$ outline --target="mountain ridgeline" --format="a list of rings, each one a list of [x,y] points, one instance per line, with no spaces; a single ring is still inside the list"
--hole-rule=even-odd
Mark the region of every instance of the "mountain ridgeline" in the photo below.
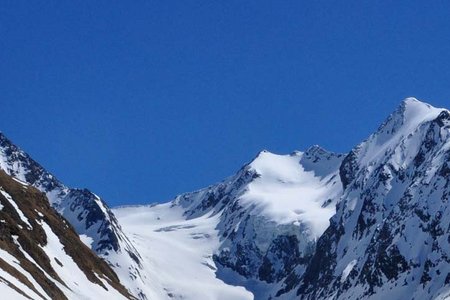
[[[88,190],[67,187],[0,133],[0,191],[0,229],[3,233],[0,243],[0,290],[18,297],[37,299],[97,299],[107,293],[111,298],[168,299],[445,299],[450,297],[450,112],[408,97],[374,133],[346,154],[332,153],[318,146],[286,155],[279,155],[263,151],[229,178],[203,189],[177,196],[170,202],[145,206],[129,206],[110,209],[102,199]],[[78,288],[81,282],[92,286],[92,293],[84,292]],[[76,280],[68,280],[67,270],[81,274]],[[88,259],[81,261],[80,253]]]

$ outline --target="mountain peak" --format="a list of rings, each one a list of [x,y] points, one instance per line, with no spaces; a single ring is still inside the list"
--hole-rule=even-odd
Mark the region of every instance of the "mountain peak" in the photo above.
[[[321,146],[316,144],[308,148],[304,153],[307,157],[321,157],[326,156],[324,157],[333,156],[341,156],[341,154],[330,151],[326,149]]]
[[[323,152],[327,152],[326,150],[319,145],[315,144],[317,145],[314,145],[308,148],[305,152],[305,153],[309,153],[313,154],[311,153]]]
[[[392,113],[388,117],[377,130],[364,141],[355,147],[344,159],[340,174],[345,187],[348,183],[355,175],[357,170],[354,167],[359,167],[374,163],[388,154],[392,155],[396,148],[401,147],[406,147],[405,143],[412,143],[411,137],[420,131],[421,126],[429,122],[438,119],[441,114],[445,114],[440,119],[446,119],[446,109],[436,108],[427,103],[419,101],[415,98],[410,97],[403,100],[397,109]],[[421,135],[420,134],[413,140],[420,144]],[[409,145],[410,151],[413,146]]]
[[[274,157],[280,156],[280,155],[273,153],[265,149],[264,149],[260,151],[254,157],[246,166],[253,166],[262,162],[266,162],[271,160]]]
[[[427,103],[420,101],[412,97],[410,97],[403,100],[397,109],[392,113],[388,117],[382,124],[377,131],[372,137],[378,136],[379,138],[384,135],[383,140],[388,139],[394,135],[405,136],[412,132],[422,123],[435,119],[444,109],[436,108]]]
[[[402,100],[402,102],[403,105],[411,105],[423,103],[425,104],[425,103],[421,101],[414,97],[408,97]]]
[[[444,117],[448,115],[449,111],[444,108],[437,108],[427,103],[420,101],[412,97],[404,99],[399,107],[395,112],[390,115],[386,121],[382,126],[394,119],[404,127],[406,126],[409,130],[413,129],[421,124],[435,119]]]
[[[411,108],[411,107],[426,109],[431,109],[435,108],[431,105],[414,97],[407,97],[401,101],[400,107],[401,107],[404,109]]]
[[[411,97],[410,97],[403,100],[400,106],[400,110],[405,117],[408,117],[413,115],[415,116],[428,114],[429,112],[437,109],[429,104],[418,100],[418,99]]]

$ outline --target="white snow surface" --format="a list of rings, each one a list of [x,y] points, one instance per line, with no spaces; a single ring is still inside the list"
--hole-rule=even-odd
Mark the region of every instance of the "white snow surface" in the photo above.
[[[31,274],[30,274],[21,267],[19,261],[13,256],[4,250],[0,248],[0,257],[7,263],[12,266],[16,269],[28,279],[33,285],[39,293],[48,299],[50,299],[50,298],[43,289],[35,280],[32,276]],[[36,293],[32,291],[27,286],[26,291],[27,295],[30,291],[34,294]],[[10,282],[17,286],[16,283],[18,281],[15,277],[14,280]]]
[[[145,293],[149,299],[215,299],[219,300],[238,299],[253,299],[253,295],[242,287],[227,285],[215,276],[216,267],[212,255],[220,245],[216,228],[218,221],[218,216],[211,216],[207,215],[188,220],[183,217],[183,210],[178,207],[171,207],[170,203],[153,206],[127,207],[113,209],[124,231],[128,235],[142,257],[143,265],[141,277],[145,282]]]
[[[92,249],[92,247],[93,239],[89,236],[85,234],[80,234],[79,236],[81,240],[85,245],[91,249]]]
[[[342,273],[341,282],[345,282],[345,281],[350,273],[356,264],[358,260],[354,259],[346,266]]]
[[[125,297],[109,285],[107,281],[102,280],[103,284],[107,287],[107,290],[99,285],[92,283],[78,267],[71,257],[64,251],[64,247],[59,240],[59,238],[54,234],[49,225],[42,221],[41,225],[43,228],[47,237],[47,244],[42,247],[45,253],[49,256],[51,264],[53,268],[64,282],[68,288],[62,288],[60,284],[59,286],[69,299],[125,299]],[[57,258],[61,265],[54,259]]]
[[[318,238],[329,225],[329,220],[335,212],[335,205],[322,206],[327,199],[336,199],[342,191],[342,186],[337,180],[338,168],[322,177],[317,175],[314,170],[306,170],[302,163],[304,153],[299,152],[289,155],[279,155],[264,151],[249,165],[260,176],[248,185],[248,189],[241,197],[240,202],[244,207],[256,204],[258,214],[266,216],[270,220],[280,224],[306,224],[310,228],[314,238]]]

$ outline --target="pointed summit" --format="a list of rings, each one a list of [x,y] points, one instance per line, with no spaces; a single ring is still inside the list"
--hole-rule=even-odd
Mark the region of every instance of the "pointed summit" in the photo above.
[[[404,99],[403,99],[401,103],[401,106],[415,106],[413,105],[425,106],[429,108],[433,108],[433,106],[429,104],[414,97],[408,97]]]
[[[410,97],[403,100],[399,106],[372,135],[353,149],[344,161],[341,171],[341,178],[343,175],[342,169],[348,174],[353,174],[357,171],[351,166],[362,166],[383,158],[389,152],[392,156],[392,152],[409,137],[420,131],[422,126],[428,122],[437,119],[442,112],[447,110],[434,107],[427,103],[422,102],[414,98]]]
[[[411,105],[424,104],[430,106],[430,105],[421,101],[414,97],[409,97],[405,98],[402,102],[402,105],[406,105],[404,106]]]
[[[310,157],[324,157],[337,156],[341,156],[341,154],[340,153],[336,153],[328,150],[317,144],[310,147],[304,152],[305,156]]]
[[[261,150],[245,165],[251,166],[249,165],[251,165],[258,161],[263,160],[267,157],[274,154],[269,151],[265,149]]]
[[[413,131],[421,124],[436,118],[443,109],[436,108],[427,103],[420,101],[412,97],[410,97],[403,100],[397,109],[392,113],[388,117],[371,137],[376,136],[380,137],[383,136],[392,136],[397,134],[402,135],[407,135]]]
[[[430,113],[434,115],[436,111],[440,111],[443,109],[439,109],[434,107],[427,103],[423,102],[420,101],[415,98],[410,97],[403,100],[401,104],[401,109],[403,114],[404,120],[404,121],[408,121],[412,119],[415,119],[420,120],[421,117],[425,118],[430,115]]]
[[[327,151],[319,145],[315,144],[317,145],[314,145],[308,148],[305,152],[307,154],[322,153],[329,152]]]

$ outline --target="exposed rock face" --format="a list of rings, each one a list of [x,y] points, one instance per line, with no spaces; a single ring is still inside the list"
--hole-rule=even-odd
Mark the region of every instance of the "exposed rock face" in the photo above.
[[[31,186],[19,182],[0,170],[0,270],[0,282],[6,284],[21,296],[32,299],[47,299],[90,298],[94,295],[109,295],[113,298],[134,299],[120,283],[118,277],[111,268],[82,242],[71,225],[64,220],[50,205],[45,195]],[[77,285],[86,285],[81,287]]]

